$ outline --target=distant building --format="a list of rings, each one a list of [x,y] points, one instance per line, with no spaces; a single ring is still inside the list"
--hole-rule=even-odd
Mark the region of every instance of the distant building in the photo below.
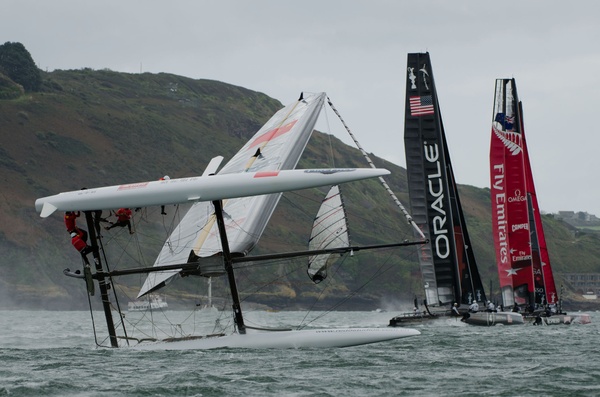
[[[561,275],[566,282],[578,293],[583,294],[587,294],[600,295],[600,273],[561,273]]]
[[[558,214],[557,218],[560,219],[564,220],[573,219],[575,218],[575,212],[573,211],[559,211]]]
[[[600,219],[594,215],[586,212],[564,211],[559,211],[555,217],[571,225],[580,227],[585,226],[596,226],[600,225]]]

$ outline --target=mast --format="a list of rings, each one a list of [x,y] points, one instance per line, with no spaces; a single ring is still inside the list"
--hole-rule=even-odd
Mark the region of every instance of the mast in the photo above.
[[[404,215],[407,221],[413,228],[415,232],[420,238],[425,239],[424,234],[414,221],[412,217],[408,212],[400,201],[391,189],[383,177],[379,177],[380,181],[388,193]],[[355,143],[357,147],[365,158],[370,166],[373,168],[376,168],[369,155],[362,147],[333,104],[328,96],[327,99],[328,103],[334,112],[342,123],[348,133]]]
[[[541,255],[539,243],[537,226],[535,221],[533,203],[531,194],[527,192],[527,200],[529,219],[529,223],[531,242],[531,265],[532,269],[534,293],[533,302],[538,305],[543,305],[547,304],[546,299],[546,295],[544,281],[544,277],[542,271]]]
[[[208,307],[211,308],[212,308],[212,277],[208,277]]]
[[[240,334],[246,334],[246,329],[242,313],[240,300],[237,288],[233,266],[233,263],[226,232],[225,223],[223,217],[223,209],[221,200],[215,200],[213,203],[220,237],[223,251],[222,250],[225,269],[228,279],[233,303],[232,306],[236,325]]]
[[[108,293],[107,281],[105,276],[101,276],[97,278],[100,291],[103,309],[105,315],[110,342],[112,347],[118,347],[118,343],[114,324],[111,309]],[[99,247],[97,243],[97,236],[92,211],[84,211],[88,228],[89,237],[95,264],[96,272],[104,274],[99,252]],[[89,266],[88,259],[84,257],[87,266]]]
[[[558,296],[551,266],[538,202],[533,177],[526,140],[523,118],[523,111],[522,102],[518,102],[519,116],[519,120],[523,137],[524,161],[524,169],[527,188],[530,222],[533,226],[530,230],[530,234],[532,242],[532,248],[537,247],[537,262],[536,255],[533,255],[533,274],[535,286],[535,303],[543,305],[557,303]]]

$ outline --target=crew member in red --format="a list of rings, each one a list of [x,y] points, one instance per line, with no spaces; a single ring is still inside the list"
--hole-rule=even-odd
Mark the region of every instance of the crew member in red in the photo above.
[[[123,227],[127,226],[130,234],[135,233],[132,231],[130,219],[132,215],[132,211],[128,208],[120,208],[114,213],[117,217],[117,221],[110,226],[104,228],[107,230],[109,230],[115,227]]]
[[[76,231],[72,231],[70,235],[71,235],[71,242],[75,249],[80,252],[83,257],[85,257],[92,249],[81,237]]]
[[[76,225],[76,218],[80,217],[80,213],[79,211],[75,212],[67,211],[64,216],[64,220],[67,231],[70,233],[77,228]]]
[[[64,220],[67,231],[70,235],[74,230],[84,242],[88,242],[87,241],[88,234],[86,230],[79,228],[76,224],[76,219],[81,216],[79,211],[76,212],[66,211],[64,216]]]

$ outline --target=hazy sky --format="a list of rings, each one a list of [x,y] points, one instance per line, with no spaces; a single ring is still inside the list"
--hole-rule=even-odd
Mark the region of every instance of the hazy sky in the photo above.
[[[541,211],[576,210],[600,215],[600,188],[597,175],[600,137],[593,121],[600,104],[600,1],[510,0],[501,1],[369,0],[313,0],[297,1],[275,0],[171,0],[109,0],[97,1],[65,0],[42,1],[26,0],[3,0],[0,16],[0,41],[22,42],[40,68],[50,71],[55,69],[106,68],[122,72],[166,72],[199,79],[213,79],[262,92],[286,104],[296,99],[301,91],[326,92],[366,150],[405,167],[403,133],[406,53],[429,51],[457,183],[489,188],[489,149],[495,78],[514,77],[524,106],[525,128]],[[318,128],[352,143],[331,111]]]

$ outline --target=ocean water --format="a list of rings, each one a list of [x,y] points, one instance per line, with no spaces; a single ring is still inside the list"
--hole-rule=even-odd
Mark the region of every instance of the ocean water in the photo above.
[[[0,311],[0,396],[303,396],[600,396],[600,317],[592,313],[592,324],[563,326],[509,326],[479,327],[467,325],[454,319],[445,319],[414,326],[422,335],[389,342],[341,349],[273,350],[154,351],[102,348],[95,347],[89,312],[68,311]],[[320,319],[317,326],[384,326],[395,313],[359,312],[334,312]],[[265,313],[254,315],[259,320],[268,320],[278,325],[299,323],[306,313],[297,312]],[[95,313],[96,322],[102,325],[102,313]]]

